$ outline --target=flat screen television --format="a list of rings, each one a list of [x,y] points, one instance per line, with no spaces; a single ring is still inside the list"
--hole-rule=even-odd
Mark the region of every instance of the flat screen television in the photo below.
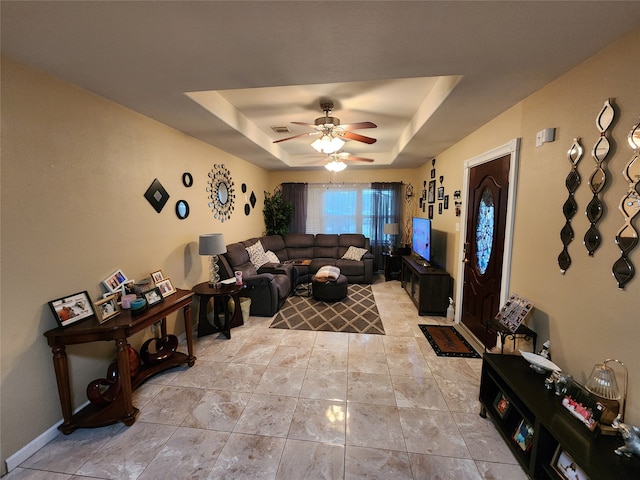
[[[429,262],[431,259],[431,220],[425,218],[413,217],[412,222],[412,252],[422,260]]]

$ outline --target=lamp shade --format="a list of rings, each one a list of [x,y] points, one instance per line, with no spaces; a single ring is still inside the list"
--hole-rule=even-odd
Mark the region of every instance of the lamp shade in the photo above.
[[[199,255],[218,255],[227,252],[224,239],[223,234],[217,233],[211,234],[204,234],[199,236]]]
[[[621,398],[620,391],[618,387],[614,370],[604,364],[596,364],[593,369],[585,386],[591,393],[610,400],[617,400]]]
[[[342,162],[337,160],[333,160],[325,165],[325,168],[330,171],[335,172],[339,172],[345,169],[346,168],[346,164]]]
[[[383,229],[383,233],[386,234],[392,235],[396,235],[400,232],[399,231],[398,223],[388,223],[384,225]]]

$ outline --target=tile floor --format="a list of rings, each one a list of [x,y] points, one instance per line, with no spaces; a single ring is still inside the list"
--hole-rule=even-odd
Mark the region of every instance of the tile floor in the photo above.
[[[151,379],[135,392],[134,403],[141,411],[137,421],[130,428],[119,424],[97,429],[80,429],[67,436],[61,434],[4,478],[61,480],[70,479],[282,479],[291,480],[314,479],[506,479],[514,480],[527,478],[490,422],[479,417],[478,395],[481,360],[437,357],[417,326],[421,323],[448,323],[443,317],[417,317],[416,309],[398,282],[377,281],[372,287],[386,332],[386,336],[268,329],[271,318],[251,317],[245,325],[232,330],[231,341],[213,335],[195,340],[197,360],[193,368],[179,367]]]

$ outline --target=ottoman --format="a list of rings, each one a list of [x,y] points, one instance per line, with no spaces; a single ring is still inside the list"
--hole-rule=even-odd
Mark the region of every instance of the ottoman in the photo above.
[[[312,294],[314,299],[329,302],[333,302],[341,300],[347,296],[348,284],[347,276],[340,274],[336,280],[332,280],[318,279],[314,276],[312,283]]]

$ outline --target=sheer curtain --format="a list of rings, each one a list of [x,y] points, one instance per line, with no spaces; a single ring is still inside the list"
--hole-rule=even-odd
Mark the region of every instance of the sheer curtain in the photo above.
[[[385,240],[383,231],[385,223],[400,223],[402,207],[402,184],[398,182],[375,183],[308,184],[307,197],[306,233],[361,233],[370,239],[371,250],[374,255],[374,269],[378,270],[382,264],[381,257]]]
[[[289,228],[289,233],[305,233],[306,229],[307,207],[307,183],[283,183],[282,186],[283,197],[293,205],[294,209],[293,214]]]
[[[401,223],[402,203],[402,183],[398,182],[375,182],[370,185],[373,192],[373,211],[372,218],[374,223],[373,232],[371,238],[371,250],[374,255],[374,269],[377,270],[382,267],[382,258],[381,254],[384,249],[386,240],[384,233],[384,225],[388,223]]]

